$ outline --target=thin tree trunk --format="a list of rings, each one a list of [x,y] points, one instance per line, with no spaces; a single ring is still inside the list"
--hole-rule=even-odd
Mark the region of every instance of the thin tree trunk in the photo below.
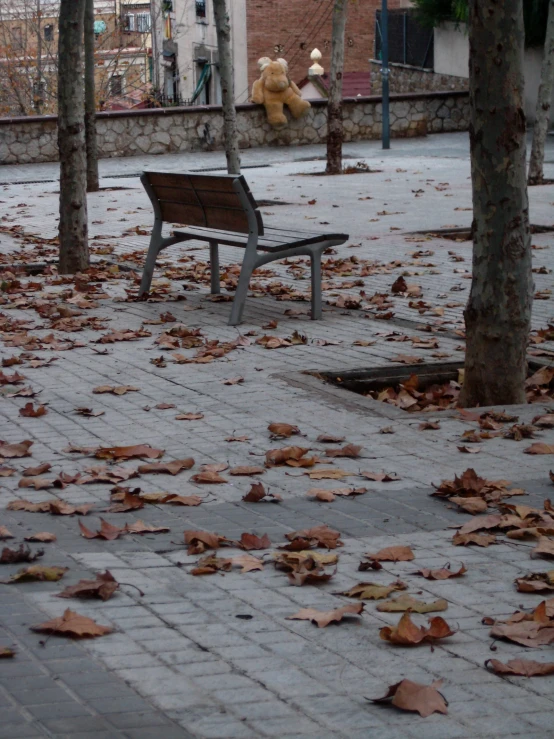
[[[467,339],[465,375],[461,404],[467,406],[525,403],[524,383],[527,369],[526,352],[530,328],[533,289],[528,202],[525,172],[525,118],[523,110],[523,68],[524,34],[522,0],[469,0],[470,73],[470,100],[471,112],[470,135],[474,222],[473,278],[470,297],[465,312]]]
[[[94,22],[94,0],[86,0],[84,27],[85,78],[85,123],[87,170],[87,192],[96,192],[100,189],[99,185],[98,154],[96,124],[96,100],[95,77],[95,45]]]
[[[327,166],[326,170],[327,174],[340,174],[342,170],[342,147],[344,135],[343,120],[343,76],[345,49],[345,32],[348,10],[348,0],[334,0],[332,32],[332,44],[330,74],[330,84],[328,102]]]
[[[234,69],[231,45],[231,30],[229,16],[226,5],[226,0],[213,0],[214,13],[217,32],[219,59],[219,68],[221,83],[222,100],[224,123],[224,140],[228,174],[240,174],[240,157],[234,95]]]
[[[538,96],[528,178],[528,185],[534,185],[541,184],[544,180],[543,168],[545,143],[550,119],[551,102],[554,83],[554,0],[549,0],[548,18],[541,74],[541,81]]]
[[[89,267],[86,188],[86,151],[85,142],[83,52],[85,0],[61,0],[59,22],[58,117],[58,141],[60,161],[60,207],[59,238],[60,244],[59,273],[64,274],[73,274]]]
[[[41,0],[37,0],[37,71],[36,76],[35,105],[35,110],[38,116],[42,113],[43,97],[42,51],[42,23]]]

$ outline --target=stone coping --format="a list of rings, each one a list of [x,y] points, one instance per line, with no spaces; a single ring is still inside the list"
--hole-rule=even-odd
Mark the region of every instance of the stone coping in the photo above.
[[[210,105],[208,106],[198,106],[159,108],[136,110],[112,111],[102,111],[97,113],[97,119],[176,115],[187,114],[195,114],[203,112],[212,112],[222,111],[222,105]],[[396,101],[456,97],[467,97],[469,94],[467,90],[449,90],[447,91],[430,91],[406,93],[394,93],[390,95],[391,102]],[[26,116],[0,117],[0,125],[43,123],[48,122],[57,122],[57,115],[46,115],[42,116]],[[371,95],[369,96],[349,97],[342,100],[346,104],[357,103],[362,104],[382,102],[382,95]],[[237,111],[252,110],[262,106],[246,103],[235,106]],[[310,100],[312,107],[327,107],[327,100]]]

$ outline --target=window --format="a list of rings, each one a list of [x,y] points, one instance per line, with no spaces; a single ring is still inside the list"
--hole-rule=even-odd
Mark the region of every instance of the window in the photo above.
[[[196,14],[197,18],[206,18],[206,0],[196,0]]]
[[[43,30],[44,32],[44,37],[45,41],[53,41],[54,37],[54,27],[51,23],[50,25],[46,25]]]
[[[23,42],[22,31],[21,27],[14,27],[12,31],[13,39],[13,48],[19,50],[23,49]]]
[[[151,30],[151,17],[150,13],[138,13],[134,14],[129,14],[125,16],[125,23],[124,27],[126,31],[135,31],[141,33],[149,33]]]
[[[117,74],[111,76],[109,84],[110,90],[110,96],[117,97],[123,95],[123,79],[121,75]]]

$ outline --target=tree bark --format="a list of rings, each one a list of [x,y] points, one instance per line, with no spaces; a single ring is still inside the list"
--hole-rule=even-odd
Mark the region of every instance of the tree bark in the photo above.
[[[342,170],[342,147],[344,135],[343,120],[343,77],[345,46],[345,32],[348,10],[348,0],[334,0],[332,32],[332,42],[330,76],[330,84],[327,111],[328,111],[327,162],[326,174],[340,174]]]
[[[59,22],[58,113],[58,140],[60,163],[60,206],[59,239],[60,243],[59,272],[63,274],[73,274],[89,267],[86,188],[86,163],[84,99],[83,51],[85,0],[61,0]]]
[[[36,11],[37,21],[36,25],[37,29],[37,49],[36,53],[37,59],[36,82],[36,87],[34,99],[34,105],[37,116],[42,114],[43,96],[42,88],[43,86],[42,63],[42,24],[41,19],[42,15],[41,8],[41,0],[37,0],[37,13]]]
[[[219,57],[219,69],[221,82],[222,102],[224,122],[224,140],[228,174],[240,174],[240,157],[234,95],[234,69],[231,45],[231,32],[230,21],[226,5],[226,0],[213,0],[214,13],[216,26]]]
[[[473,277],[469,301],[465,311],[467,342],[464,384],[460,404],[466,406],[525,403],[524,383],[527,369],[526,352],[530,328],[533,289],[528,202],[525,172],[525,118],[523,110],[523,68],[524,34],[522,0],[469,0],[470,73],[470,137],[474,222]]]
[[[528,177],[528,185],[536,185],[544,182],[544,173],[543,169],[545,144],[550,118],[551,102],[554,83],[554,0],[549,0],[548,18],[541,74],[541,81],[538,94],[536,113]]]
[[[87,171],[87,192],[96,192],[100,189],[99,185],[98,154],[96,124],[96,99],[95,76],[95,45],[94,22],[94,0],[86,0],[84,24],[85,81],[85,124]]]

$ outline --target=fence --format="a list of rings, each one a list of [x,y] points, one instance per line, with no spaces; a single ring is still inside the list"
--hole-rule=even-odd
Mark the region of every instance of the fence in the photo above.
[[[389,62],[403,64],[423,68],[434,68],[434,35],[433,30],[422,26],[417,20],[413,12],[408,10],[389,10],[388,14],[389,36]],[[381,11],[376,12],[376,59],[382,59]]]

